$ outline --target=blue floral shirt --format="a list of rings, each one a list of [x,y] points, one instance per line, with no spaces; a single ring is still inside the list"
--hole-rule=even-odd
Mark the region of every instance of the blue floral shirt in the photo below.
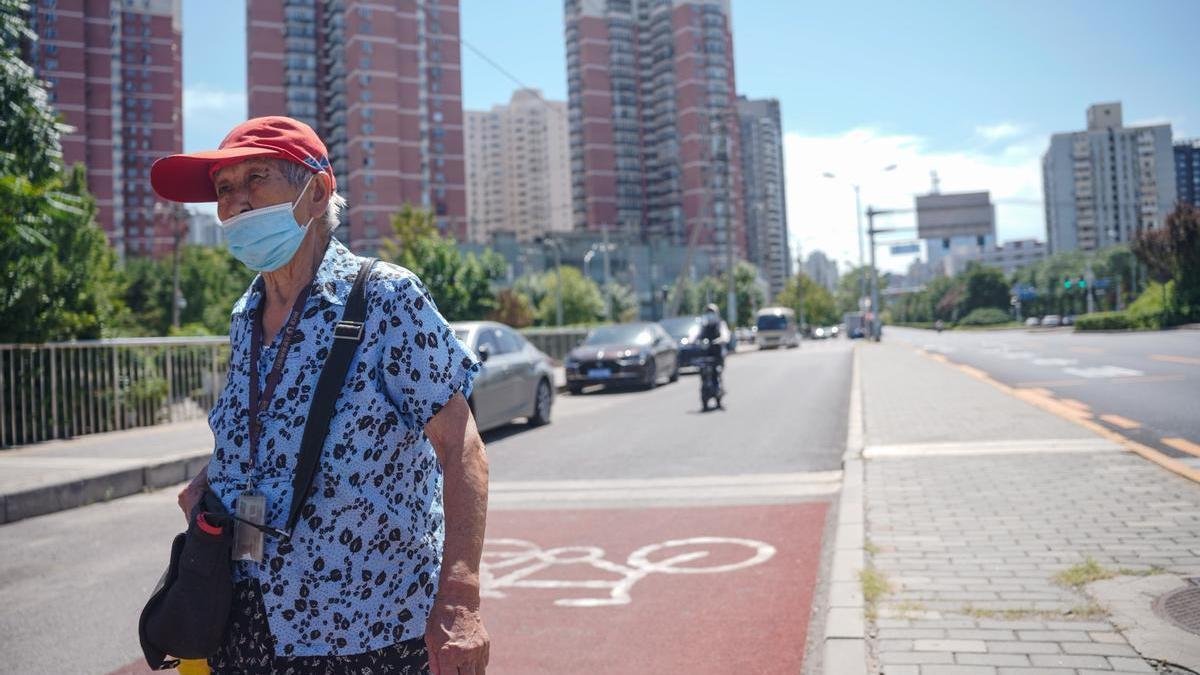
[[[441,468],[423,427],[457,391],[468,396],[479,365],[472,353],[459,342],[420,281],[406,269],[379,261],[366,285],[366,327],[330,424],[313,488],[290,543],[266,537],[263,562],[235,561],[234,580],[260,584],[278,656],[350,655],[378,649],[422,635],[437,590],[444,537]],[[292,496],[291,481],[312,395],[361,260],[333,238],[317,271],[272,401],[262,415],[262,432],[256,468],[250,471],[248,432],[248,388],[251,330],[263,298],[258,278],[233,308],[230,335],[232,350],[228,381],[208,418],[216,443],[208,474],[211,487],[232,511],[237,496],[251,485],[267,497],[267,525],[284,528]],[[282,329],[271,344],[263,344],[258,370],[262,392],[278,350]]]

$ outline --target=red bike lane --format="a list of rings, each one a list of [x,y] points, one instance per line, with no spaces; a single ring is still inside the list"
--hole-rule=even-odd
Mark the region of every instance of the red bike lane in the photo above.
[[[824,501],[789,504],[678,508],[499,511],[489,514],[485,569],[483,613],[493,641],[489,673],[532,675],[543,673],[799,673],[802,663],[828,505]]]

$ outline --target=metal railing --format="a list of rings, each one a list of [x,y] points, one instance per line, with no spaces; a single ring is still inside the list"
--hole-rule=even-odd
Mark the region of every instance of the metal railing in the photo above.
[[[227,336],[196,338],[134,338],[39,344],[0,344],[0,448],[205,417],[226,381],[230,349]]]
[[[0,344],[0,449],[90,434],[203,418],[208,414],[227,379],[230,349],[227,336],[190,338],[130,338],[39,344]],[[588,330],[547,328],[520,331],[533,344],[559,362],[586,337]]]
[[[552,358],[558,361],[562,361],[570,351],[580,344],[590,331],[585,328],[533,328],[520,330],[521,334],[532,344]]]

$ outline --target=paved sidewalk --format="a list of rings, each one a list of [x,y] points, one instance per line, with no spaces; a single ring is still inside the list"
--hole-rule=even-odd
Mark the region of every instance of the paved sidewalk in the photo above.
[[[889,587],[874,605],[873,671],[893,675],[1047,675],[1155,672],[1113,623],[1122,623],[1069,579],[1055,578],[1062,573],[1119,572],[1126,576],[1161,572],[1200,576],[1200,486],[1165,470],[1084,429],[1019,400],[948,365],[921,356],[910,347],[885,343],[860,347],[865,427],[867,549],[869,564]]]
[[[205,465],[213,447],[213,437],[205,419],[123,431],[89,435],[0,452],[0,524],[54,512],[176,484],[187,480]]]

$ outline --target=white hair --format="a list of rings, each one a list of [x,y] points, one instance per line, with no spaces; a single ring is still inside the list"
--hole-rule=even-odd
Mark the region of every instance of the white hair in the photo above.
[[[290,185],[298,189],[302,189],[314,174],[309,168],[296,162],[275,158],[267,159],[284,177]],[[335,190],[330,196],[323,222],[326,234],[333,232],[340,224],[341,216],[347,206],[347,200]]]

